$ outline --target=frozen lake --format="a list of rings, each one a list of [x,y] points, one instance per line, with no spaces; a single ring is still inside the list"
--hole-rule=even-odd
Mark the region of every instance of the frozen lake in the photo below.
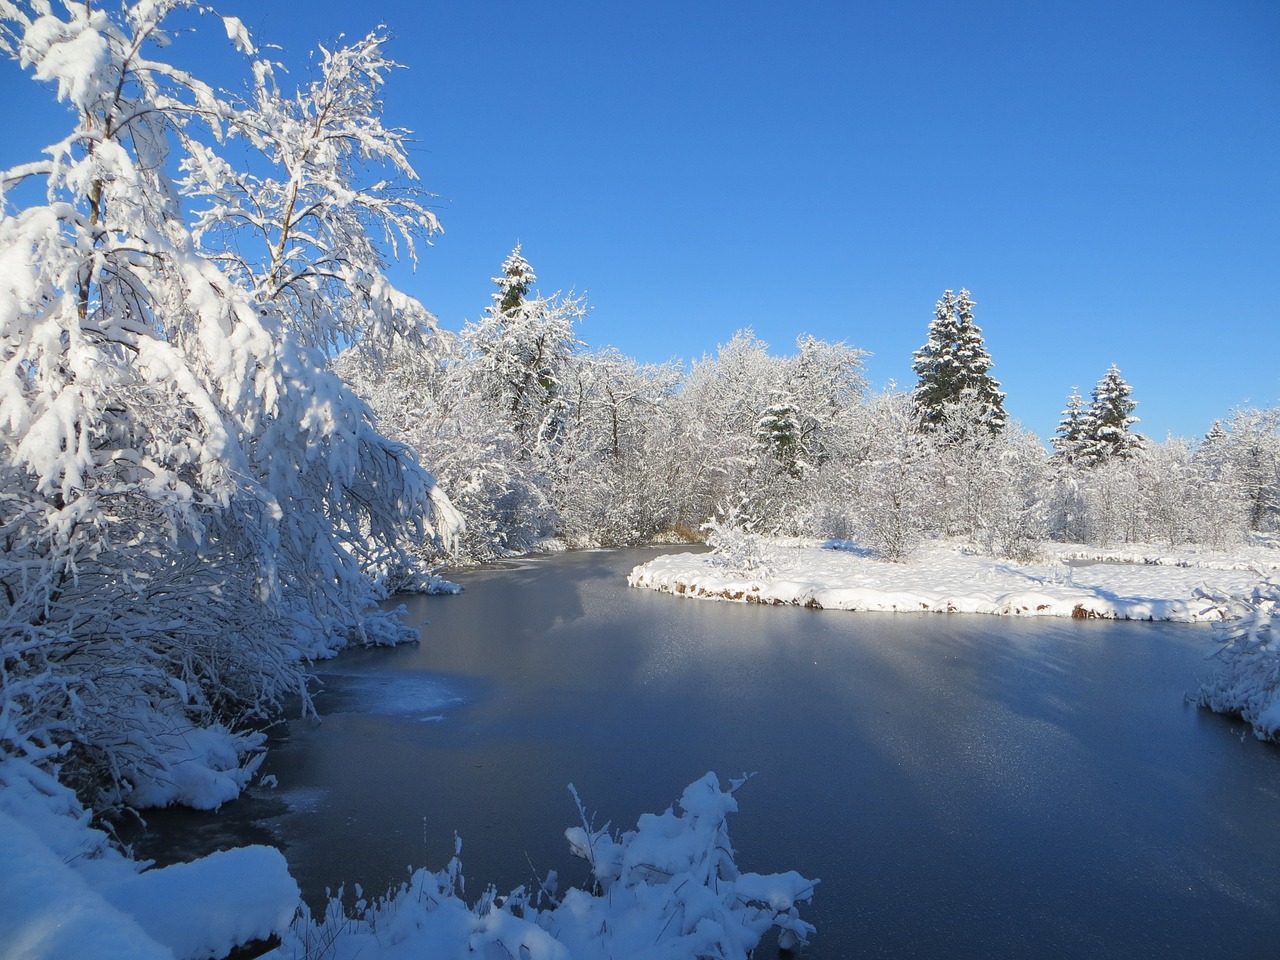
[[[442,868],[459,833],[470,899],[492,881],[502,892],[555,868],[564,882],[585,883],[586,866],[568,856],[562,830],[577,822],[569,782],[599,818],[630,829],[640,813],[665,809],[689,782],[711,769],[726,778],[754,770],[730,827],[740,867],[765,872],[792,869],[823,880],[804,916],[819,927],[808,957],[1243,957],[1274,955],[1280,917],[1280,751],[1244,735],[1243,725],[1199,711],[1182,700],[1212,668],[1208,628],[1166,624],[1034,620],[958,615],[853,614],[684,600],[625,586],[628,569],[662,550],[567,554],[463,575],[464,595],[411,599],[410,621],[430,620],[419,647],[351,653],[319,666],[327,687],[318,700],[323,723],[294,722],[263,768],[280,783],[242,806],[280,841],[309,901],[345,880],[375,894],[406,877],[409,865]]]

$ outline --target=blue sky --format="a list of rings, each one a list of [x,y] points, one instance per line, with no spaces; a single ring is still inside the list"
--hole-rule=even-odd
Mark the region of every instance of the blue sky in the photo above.
[[[1238,404],[1280,404],[1280,5],[1268,0],[903,3],[546,2],[225,2],[219,10],[239,17],[302,78],[313,45],[388,24],[392,56],[406,64],[385,93],[387,121],[417,131],[414,160],[446,230],[402,284],[454,330],[484,309],[498,264],[519,240],[543,288],[585,291],[593,308],[580,331],[590,346],[613,345],[643,360],[700,357],[746,326],[783,353],[802,332],[864,348],[873,385],[913,383],[910,361],[944,288],[970,288],[1010,413],[1043,437],[1051,434],[1072,385],[1086,393],[1114,361],[1134,388],[1143,433],[1196,436]],[[0,166],[25,160],[61,132],[66,120],[44,92],[5,62],[0,65],[0,126]],[[179,40],[171,57],[199,72]]]

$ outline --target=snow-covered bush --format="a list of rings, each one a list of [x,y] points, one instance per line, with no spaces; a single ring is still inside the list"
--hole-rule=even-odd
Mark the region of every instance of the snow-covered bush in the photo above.
[[[1218,674],[1202,685],[1196,697],[1198,703],[1216,712],[1238,715],[1250,724],[1258,738],[1280,741],[1280,583],[1267,580],[1246,597],[1218,598],[1228,603],[1233,618],[1217,627],[1217,638],[1222,645],[1214,655],[1223,666]]]
[[[915,428],[915,412],[907,395],[886,392],[874,399],[868,408],[863,426],[865,445],[859,462],[850,465],[848,485],[850,506],[859,540],[881,558],[896,562],[905,561],[934,526],[938,498],[927,482],[933,461],[929,447]]]
[[[712,563],[734,573],[748,576],[765,577],[772,573],[775,564],[774,547],[771,538],[755,531],[759,520],[746,514],[737,506],[731,506],[721,511],[719,516],[710,518],[701,528],[707,533],[706,542],[712,549]]]
[[[746,960],[771,928],[777,928],[779,945],[793,948],[805,943],[815,929],[799,917],[798,904],[811,900],[816,883],[793,871],[764,875],[739,871],[729,837],[726,817],[738,810],[735,793],[745,780],[733,780],[726,791],[711,772],[685,789],[676,809],[641,816],[635,830],[615,835],[593,828],[584,813],[581,825],[565,831],[573,853],[590,864],[594,888],[560,890],[553,875],[535,891],[522,888],[502,897],[490,886],[473,905],[463,900],[461,863],[457,855],[443,871],[418,870],[398,890],[369,902],[357,891],[355,905],[343,905],[341,891],[318,920],[303,915],[271,957],[310,957],[344,960],[396,950],[397,955],[431,957],[517,957],[526,960],[687,960],[698,957]]]

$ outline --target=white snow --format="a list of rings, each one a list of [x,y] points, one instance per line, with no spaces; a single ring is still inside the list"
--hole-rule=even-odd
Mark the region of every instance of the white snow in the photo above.
[[[194,862],[153,869],[124,857],[107,843],[106,836],[93,828],[70,792],[34,767],[14,758],[0,763],[0,915],[0,960],[183,960],[225,956],[242,943],[282,933],[294,917],[300,895],[282,854],[272,847],[254,846],[217,853]]]
[[[216,853],[192,862],[150,870],[113,849],[66,788],[28,762],[8,758],[0,766],[0,960],[201,960],[222,957],[244,943],[279,936],[282,944],[264,956],[286,960],[318,955],[338,960],[479,956],[522,957],[531,960],[604,960],[609,957],[681,960],[707,955],[745,960],[770,928],[778,928],[781,943],[802,943],[814,929],[799,917],[798,904],[811,900],[816,882],[793,871],[775,874],[738,873],[726,820],[737,808],[738,779],[725,790],[710,772],[688,787],[676,806],[659,815],[642,815],[635,830],[617,834],[593,829],[584,811],[581,826],[565,831],[574,852],[591,863],[597,892],[570,888],[560,893],[553,874],[537,892],[521,888],[503,897],[490,887],[473,904],[462,897],[462,864],[457,855],[443,871],[417,870],[399,890],[368,900],[357,886],[355,903],[345,902],[342,890],[318,919],[311,918],[279,850],[256,845]]]
[[[215,809],[237,798],[256,771],[264,755],[259,752],[245,763],[243,756],[258,750],[265,738],[262,734],[234,734],[219,723],[201,729],[187,722],[173,721],[178,729],[153,734],[151,738],[153,765],[138,772],[128,802],[139,808],[162,807],[175,804],[203,810]]]
[[[169,948],[177,958],[220,957],[235,945],[269,937],[286,928],[295,915],[300,892],[279,849],[257,845],[216,852],[193,862],[176,864],[123,877],[99,890],[106,901],[136,921],[153,939]]]
[[[799,918],[796,904],[811,900],[816,882],[794,872],[766,875],[737,872],[725,818],[738,809],[733,793],[744,781],[733,781],[726,791],[710,772],[687,788],[676,805],[659,815],[641,815],[636,830],[615,834],[593,829],[584,811],[581,825],[565,832],[574,853],[590,862],[598,892],[572,888],[559,893],[553,876],[537,891],[518,890],[503,898],[491,888],[471,907],[460,898],[461,861],[456,856],[443,871],[418,870],[394,895],[365,902],[358,891],[355,906],[343,906],[340,894],[314,924],[308,919],[295,923],[271,957],[290,958],[324,948],[324,955],[339,960],[439,957],[519,957],[528,960],[686,960],[706,956],[746,959],[771,927],[779,928],[779,943],[803,943],[814,928]]]
[[[765,556],[746,571],[716,553],[664,555],[637,567],[629,575],[629,584],[686,596],[859,611],[927,612],[1180,621],[1189,622],[1220,620],[1226,611],[1220,597],[1246,593],[1262,579],[1263,572],[1280,569],[1280,551],[1255,547],[1250,554],[1233,555],[1134,547],[1113,552],[1072,545],[1046,545],[1047,558],[1041,563],[1020,563],[976,554],[956,544],[937,542],[921,547],[907,564],[880,561],[848,541],[766,540]]]

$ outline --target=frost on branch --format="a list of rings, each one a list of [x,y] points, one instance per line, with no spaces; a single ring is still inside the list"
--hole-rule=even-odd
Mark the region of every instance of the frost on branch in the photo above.
[[[291,96],[279,89],[275,77],[277,65],[263,59],[254,63],[251,97],[228,117],[228,129],[265,161],[265,169],[237,170],[210,148],[197,144],[183,161],[182,192],[198,206],[192,234],[197,245],[301,343],[329,353],[355,342],[375,352],[389,335],[422,337],[434,330],[434,320],[419,302],[395,289],[384,274],[389,260],[404,257],[416,264],[418,244],[441,230],[407,156],[410,132],[383,125],[379,95],[389,73],[399,66],[383,53],[386,31],[375,31],[353,44],[323,51],[317,79]]]
[[[1220,672],[1201,687],[1196,697],[1198,703],[1216,712],[1238,715],[1250,724],[1258,738],[1280,741],[1280,594],[1280,585],[1269,580],[1259,584],[1248,597],[1218,598],[1230,604],[1234,618],[1218,626],[1218,639],[1222,645],[1214,655],[1222,665]]]
[[[687,960],[696,956],[746,960],[771,928],[777,928],[780,947],[795,947],[806,942],[815,929],[799,917],[798,904],[811,900],[816,883],[793,871],[767,875],[739,872],[727,830],[727,817],[738,809],[734,794],[745,780],[734,780],[726,791],[711,772],[685,789],[676,809],[641,816],[635,830],[616,835],[592,828],[579,802],[582,825],[565,831],[573,852],[591,865],[594,890],[571,888],[560,895],[553,875],[536,892],[520,888],[503,898],[490,886],[472,906],[462,900],[462,867],[457,855],[443,871],[418,870],[396,891],[371,903],[358,899],[353,911],[343,907],[341,891],[317,923],[306,917],[295,923],[280,950],[284,957],[326,947],[336,956],[354,957],[362,950],[397,948],[407,955],[524,957],[530,960],[602,960],[625,957],[631,960]]]
[[[290,140],[290,122],[314,115],[307,96],[272,112],[263,71],[254,105],[236,105],[182,70],[152,58],[168,14],[196,3],[139,3],[118,14],[71,2],[60,17],[47,3],[0,4],[2,47],[74,107],[74,128],[40,160],[0,173],[5,188],[28,181],[43,186],[44,201],[23,209],[0,208],[0,661],[0,749],[60,768],[95,803],[225,797],[254,753],[254,739],[238,731],[274,713],[286,697],[306,694],[301,658],[329,655],[349,642],[391,642],[413,636],[390,615],[362,613],[387,594],[379,572],[416,563],[408,543],[449,538],[457,515],[408,449],[379,435],[368,407],[331,372],[323,348],[344,336],[396,328],[426,334],[425,312],[387,286],[373,241],[356,228],[381,222],[395,233],[435,222],[411,201],[379,200],[390,187],[350,182],[350,150],[298,160],[353,212],[336,212],[307,192],[315,184],[295,177],[298,207],[260,196],[268,245],[282,254],[250,263],[232,230],[220,250],[208,242],[254,182],[218,154],[228,134],[257,130],[267,159],[296,174],[269,146]],[[318,128],[365,160],[403,161],[394,136],[379,155],[377,121],[362,126],[348,113],[369,107],[386,66],[374,38],[326,56],[324,81],[336,128]],[[194,730],[221,731],[195,755],[181,756],[163,745]],[[203,766],[215,786],[164,784],[174,766]],[[221,212],[204,211],[194,233],[184,218],[183,190]],[[340,244],[347,257],[339,271],[324,256]],[[249,47],[242,27],[222,22],[243,49]]]

